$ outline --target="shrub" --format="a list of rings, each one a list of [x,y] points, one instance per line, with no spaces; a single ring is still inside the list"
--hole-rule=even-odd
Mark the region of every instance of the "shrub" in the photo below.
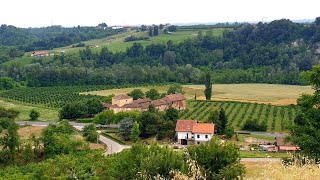
[[[255,131],[266,131],[267,129],[267,124],[264,122],[260,123],[256,120],[247,120],[244,124],[242,128],[242,130]]]
[[[222,143],[217,139],[212,139],[209,143],[196,146],[192,146],[188,148],[189,152],[191,156],[202,168],[208,179],[236,179],[240,177],[243,178],[245,171],[244,166],[240,164],[239,157],[239,152],[236,146],[232,143]]]
[[[85,126],[83,130],[83,135],[87,141],[92,142],[97,142],[98,138],[98,135],[95,124],[90,124],[86,126]]]
[[[38,120],[39,116],[40,118],[40,113],[34,109],[32,110],[31,111],[29,115],[30,119],[31,120],[33,121]]]

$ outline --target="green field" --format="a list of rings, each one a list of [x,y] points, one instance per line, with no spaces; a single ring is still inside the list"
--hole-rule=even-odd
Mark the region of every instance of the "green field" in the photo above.
[[[33,109],[37,110],[40,114],[39,120],[42,121],[56,121],[58,118],[58,109],[42,107],[41,106],[24,103],[15,101],[8,100],[6,99],[0,98],[0,106],[4,107],[5,108],[11,108],[15,110],[20,112],[19,117],[18,115],[17,120],[29,120],[29,114],[32,109]]]
[[[212,99],[220,101],[233,101],[269,104],[276,105],[286,105],[295,104],[298,97],[303,93],[313,93],[313,89],[309,86],[284,85],[274,84],[213,84],[213,94]],[[116,95],[130,92],[134,89],[140,89],[145,92],[152,88],[156,88],[161,94],[167,91],[170,85],[164,85],[162,86],[146,86],[126,88],[112,89],[103,90],[87,92],[82,94],[89,94],[94,95],[107,96],[112,94]],[[198,100],[204,100],[204,85],[183,85],[184,96],[185,95],[187,99],[194,99],[196,93]]]
[[[260,122],[265,121],[268,125],[268,132],[280,132],[287,131],[293,123],[293,120],[295,116],[296,110],[296,106],[276,106],[264,104],[250,103],[226,101],[207,101],[199,100],[195,101],[193,100],[189,100],[187,105],[188,109],[181,113],[181,119],[191,119],[196,120],[203,121],[207,119],[210,111],[214,108],[224,108],[228,117],[228,123],[237,130],[240,130],[244,123],[248,120],[252,119],[256,120]]]
[[[131,35],[138,36],[143,36],[148,37],[148,32],[139,32],[131,31],[111,36],[106,38],[89,40],[90,41],[84,41],[85,45],[91,47],[93,52],[99,52],[102,47],[107,47],[111,51],[116,52],[125,51],[129,47],[135,42],[140,43],[145,46],[156,43],[165,43],[171,39],[174,43],[179,43],[189,38],[194,38],[197,36],[198,30],[194,30],[192,31],[181,31],[173,32],[172,34],[168,34],[160,33],[160,35],[151,37],[147,40],[143,40],[127,42],[123,42],[125,38]],[[41,58],[34,58],[30,57],[30,52],[28,52],[22,57],[13,59],[4,63],[6,65],[10,65],[14,63],[18,63],[24,66],[30,64],[35,60],[39,60]],[[73,47],[71,45],[65,47],[57,48],[48,51],[51,54],[60,54],[61,51],[65,51],[67,53],[77,53],[86,47]],[[213,28],[213,35],[218,37],[222,35],[225,30],[232,30],[232,28]],[[52,57],[41,57],[45,62],[52,61]],[[208,30],[203,30],[204,34]]]
[[[286,98],[297,98],[301,92],[307,92],[312,87],[306,86],[272,85],[258,84],[235,84],[237,85],[222,84],[218,85],[213,85],[214,93],[214,99],[218,99],[223,96],[226,97],[230,96],[229,99],[209,101],[199,100],[193,100],[196,92],[198,97],[201,97],[203,93],[202,86],[198,85],[183,85],[183,90],[188,100],[188,110],[181,112],[181,118],[184,119],[206,120],[211,109],[217,107],[223,107],[226,111],[230,124],[234,127],[239,130],[247,120],[254,119],[258,121],[267,123],[269,132],[278,132],[287,131],[292,124],[296,113],[296,106],[285,104],[281,106],[277,105],[265,104],[265,100],[286,100]],[[151,85],[139,86],[135,85],[117,86],[71,86],[32,88],[17,88],[12,90],[0,92],[0,96],[13,101],[17,105],[19,110],[23,111],[21,119],[27,119],[28,113],[33,106],[47,107],[50,108],[59,108],[68,103],[76,103],[80,101],[85,101],[89,99],[96,98],[102,101],[106,101],[104,96],[123,94],[127,93],[137,88],[147,92],[151,88],[156,88],[159,92],[164,93],[168,90],[170,84],[165,85]],[[52,119],[51,115],[43,110],[43,114],[49,114],[43,116],[41,120]],[[266,87],[273,89],[264,94]],[[18,106],[21,101],[22,107]],[[253,104],[251,97],[255,100]],[[283,94],[289,94],[284,97]]]
[[[291,157],[291,155],[287,153],[274,153],[259,151],[240,151],[240,158],[287,158]]]
[[[130,36],[128,35],[142,36],[149,37],[147,32],[139,32],[131,31],[129,32],[120,34],[106,38],[102,39],[98,39],[86,41],[82,42],[89,46],[93,47],[93,50],[96,51],[100,50],[102,47],[106,47],[110,50],[114,52],[125,51],[127,47],[131,47],[134,42],[140,43],[144,46],[155,43],[165,43],[170,40],[171,40],[175,43],[177,43],[181,42],[186,39],[191,38],[195,38],[198,32],[199,31],[181,31],[173,32],[172,34],[168,34],[160,33],[160,35],[151,37],[147,40],[143,40],[127,42],[124,42],[125,37]],[[65,51],[68,52],[78,52],[79,49],[83,49],[83,47],[81,48],[72,48],[72,46],[66,46],[68,47],[58,48],[54,49],[55,52]],[[222,36],[224,30],[228,29],[226,28],[215,28],[217,29],[213,29],[213,35],[216,36]],[[205,33],[206,31],[207,30],[202,31]]]

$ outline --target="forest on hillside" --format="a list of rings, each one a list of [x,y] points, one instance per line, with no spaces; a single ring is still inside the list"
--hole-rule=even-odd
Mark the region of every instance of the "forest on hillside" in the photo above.
[[[73,54],[65,54],[54,56],[51,61],[45,61],[41,58],[26,66],[22,66],[18,63],[0,67],[0,76],[8,76],[19,82],[32,86],[77,85],[97,84],[106,85],[130,83],[157,83],[168,82],[191,83],[202,83],[203,72],[209,70],[212,74],[214,83],[267,83],[290,84],[305,84],[302,76],[305,71],[310,70],[312,66],[319,63],[320,16],[311,24],[299,24],[286,19],[276,20],[269,23],[248,24],[244,23],[235,27],[232,31],[226,30],[221,37],[214,37],[211,30],[204,32],[200,30],[195,39],[187,39],[179,44],[169,40],[166,44],[152,44],[145,47],[137,41],[124,52],[112,52],[105,47],[99,52],[93,52],[89,47]]]

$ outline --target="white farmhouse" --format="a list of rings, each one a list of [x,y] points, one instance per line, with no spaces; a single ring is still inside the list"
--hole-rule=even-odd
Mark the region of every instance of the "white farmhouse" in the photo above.
[[[199,123],[195,120],[178,120],[176,124],[176,130],[175,128],[177,139],[178,144],[185,145],[189,145],[198,144],[210,141],[214,134],[214,126],[216,126],[212,123]]]

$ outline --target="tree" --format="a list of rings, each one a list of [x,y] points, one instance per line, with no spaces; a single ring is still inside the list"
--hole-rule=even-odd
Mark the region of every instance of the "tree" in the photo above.
[[[244,124],[242,128],[242,130],[253,131],[265,131],[267,130],[267,126],[266,122],[263,122],[259,123],[257,119],[252,119],[254,120],[247,120]]]
[[[219,112],[219,119],[221,123],[221,128],[220,132],[221,134],[225,134],[226,133],[227,125],[228,122],[227,117],[225,113],[225,111],[222,107]]]
[[[102,102],[100,100],[96,99],[91,99],[86,102],[87,109],[87,113],[91,115],[96,114],[97,114],[103,111],[104,108]]]
[[[153,29],[153,34],[154,36],[158,36],[159,34],[159,27],[158,26],[154,26]]]
[[[176,64],[176,53],[173,51],[166,51],[163,56],[163,64],[166,65],[171,66]]]
[[[2,107],[0,107],[0,119],[2,118],[15,119],[16,119],[16,118],[19,114],[19,112],[15,110],[11,109],[6,109]]]
[[[205,74],[205,79],[204,77],[205,81],[205,88],[204,93],[206,97],[206,100],[211,100],[212,92],[212,88],[211,75],[209,71],[208,70]]]
[[[226,136],[228,139],[232,138],[235,132],[234,133],[234,128],[232,127],[227,127],[226,131],[225,132]]]
[[[97,132],[96,125],[94,124],[88,124],[90,125],[86,125],[83,129],[83,135],[87,141],[92,142],[97,142],[98,138],[98,134]]]
[[[170,94],[175,94],[179,93],[183,94],[184,92],[182,90],[182,85],[180,84],[175,84],[171,86],[170,86],[167,92],[168,96]]]
[[[141,99],[144,98],[145,94],[144,93],[141,89],[135,89],[129,93],[127,94],[133,98],[133,100]]]
[[[139,139],[140,133],[141,133],[139,128],[139,124],[135,121],[132,128],[130,137],[133,142],[137,142]]]
[[[240,164],[239,152],[236,146],[232,143],[227,142],[222,144],[218,139],[213,139],[209,143],[203,144],[196,146],[192,146],[188,147],[189,152],[192,158],[200,165],[204,172],[207,176],[207,179],[242,179],[244,175],[245,171],[244,166]],[[232,169],[232,172],[227,170]]]
[[[30,143],[28,143],[24,145],[24,148],[22,153],[22,157],[25,163],[33,162],[35,158],[35,153],[32,148],[32,144]]]
[[[155,113],[147,112],[143,112],[141,116],[141,118],[139,122],[141,133],[142,136],[147,137],[151,136],[152,135],[156,135],[159,131],[159,126],[161,119],[159,115]]]
[[[99,58],[98,60],[98,64],[111,64],[112,62],[112,53],[108,51],[107,47],[103,47],[100,52]]]
[[[59,114],[59,118],[62,119],[74,120],[78,118],[82,117],[87,114],[87,106],[83,103],[75,103],[73,104],[68,104],[63,107],[60,111]]]
[[[151,103],[148,107],[148,112],[154,113],[158,112],[157,111],[156,107],[152,104]]]
[[[305,94],[300,97],[297,102],[299,110],[298,114],[294,120],[294,126],[291,132],[291,139],[295,144],[299,146],[303,153],[311,158],[320,159],[320,148],[319,150],[320,143],[319,138],[320,140],[320,120],[319,122],[320,116],[320,65],[318,65],[313,67],[311,71],[308,72],[307,77],[308,80],[313,87],[315,91],[312,95],[308,94]]]
[[[221,124],[222,124],[219,116],[220,114],[218,109],[217,108],[213,108],[210,112],[207,120],[205,121],[209,123],[214,123],[215,125],[215,129],[216,133],[221,134]]]
[[[139,43],[134,42],[132,46],[129,48],[127,48],[126,52],[128,56],[133,58],[135,57],[139,57],[143,55],[144,54],[144,50],[143,46]]]
[[[13,89],[16,85],[15,81],[13,81],[15,80],[9,77],[0,77],[0,90],[6,90]]]
[[[94,123],[104,125],[114,123],[115,121],[116,116],[112,110],[106,110],[98,114],[94,117]]]
[[[32,109],[29,115],[30,119],[30,120],[34,121],[38,120],[39,116],[40,118],[40,113],[34,109]]]
[[[19,145],[19,136],[17,131],[19,127],[18,126],[14,121],[8,120],[8,126],[6,131],[4,135],[0,140],[1,144],[2,142],[3,149],[8,150],[9,154],[8,155],[9,157],[8,162],[13,163],[17,162],[16,161],[16,155]]]
[[[150,98],[152,100],[156,100],[160,98],[160,93],[155,89],[153,88],[151,89],[145,93],[147,98]]]
[[[177,26],[173,25],[172,25],[168,27],[168,31],[172,32],[176,32],[177,30]]]
[[[166,120],[168,120],[176,122],[176,120],[180,119],[179,118],[179,111],[171,107],[166,110],[165,111],[165,115],[164,115]]]
[[[153,29],[151,27],[149,30],[149,36],[153,36]]]
[[[119,131],[118,133],[123,139],[127,141],[128,140],[130,139],[131,133],[133,126],[133,120],[130,118],[124,118],[120,123]]]
[[[319,26],[320,26],[320,17],[316,17],[315,22],[316,25]]]

